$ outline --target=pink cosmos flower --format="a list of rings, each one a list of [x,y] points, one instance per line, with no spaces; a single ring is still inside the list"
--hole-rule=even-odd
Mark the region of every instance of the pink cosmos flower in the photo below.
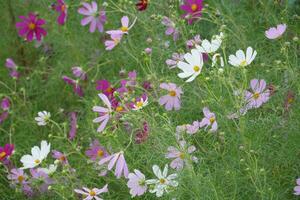
[[[130,189],[130,194],[133,196],[131,197],[139,196],[143,195],[147,190],[147,186],[145,178],[145,175],[138,170],[134,169],[134,173],[129,173],[128,178],[129,179],[127,183],[127,185]]]
[[[300,178],[299,178],[296,180],[297,186],[294,187],[294,194],[298,196],[300,195]]]
[[[81,25],[84,26],[90,23],[90,27],[89,31],[93,33],[96,29],[97,28],[99,32],[103,32],[104,31],[104,27],[103,25],[106,21],[106,14],[104,10],[102,10],[98,11],[98,6],[96,2],[94,0],[91,4],[84,2],[81,4],[84,6],[78,9],[78,13],[83,15],[86,16],[86,17],[81,20]]]
[[[87,76],[86,72],[80,67],[77,66],[73,67],[72,68],[72,72],[74,76],[81,79],[82,80],[87,80]]]
[[[40,183],[39,188],[40,192],[42,192],[43,193],[48,191],[48,187],[54,183],[54,180],[49,177],[48,174],[41,170],[40,171],[38,167],[37,169],[30,169],[30,172],[32,176],[32,181],[36,180],[36,181]]]
[[[125,158],[124,157],[124,152],[122,151],[117,153],[116,153],[109,156],[100,160],[99,163],[99,165],[101,165],[105,163],[109,162],[108,165],[108,170],[111,170],[115,165],[115,175],[118,179],[119,178],[122,176],[122,173],[126,179],[128,176],[128,169]]]
[[[74,93],[75,93],[79,96],[81,97],[85,95],[84,94],[83,91],[81,87],[76,80],[74,80],[67,76],[63,76],[62,78],[65,82],[66,83],[69,85],[73,86],[73,89]]]
[[[166,60],[166,64],[168,65],[170,69],[176,68],[179,61],[184,61],[184,54],[174,53],[172,55],[172,59],[168,59]]]
[[[52,153],[52,157],[60,161],[63,165],[67,165],[69,164],[67,159],[66,155],[61,152],[57,151],[58,150],[53,150]]]
[[[5,111],[9,110],[10,106],[10,102],[9,98],[5,97],[7,98],[3,98],[0,105],[1,105],[1,108]]]
[[[12,144],[5,144],[5,146],[3,147],[0,146],[0,161],[4,161],[8,159],[12,154],[14,149],[14,145]]]
[[[106,40],[105,42],[106,50],[111,50],[119,44],[122,38],[123,34],[112,34],[110,35],[111,39],[112,40]]]
[[[188,24],[192,24],[194,20],[199,18],[201,15],[201,11],[203,7],[203,1],[201,0],[184,0],[184,4],[180,6],[180,9],[186,12],[183,16],[184,18],[188,20]]]
[[[160,83],[160,88],[167,90],[169,92],[167,95],[160,97],[159,102],[160,105],[165,105],[165,109],[169,111],[173,109],[178,110],[180,109],[180,103],[181,105],[180,99],[180,95],[184,93],[183,92],[181,88],[176,86],[176,84],[172,83],[162,83],[161,85]]]
[[[25,38],[30,42],[35,39],[38,41],[41,41],[42,37],[47,35],[47,32],[41,27],[47,22],[43,19],[39,19],[37,15],[29,12],[28,17],[24,16],[19,16],[20,19],[24,21],[20,22],[17,22],[16,24],[16,28],[20,30],[18,32],[19,36],[20,36]]]
[[[129,28],[130,30],[129,24],[129,20],[128,16],[124,16],[121,18],[121,22],[122,26],[119,30],[112,30],[105,32],[111,35],[119,35],[128,34]]]
[[[106,106],[108,108],[106,108],[99,106],[94,106],[93,109],[94,112],[98,112],[100,116],[94,119],[93,122],[96,123],[101,123],[98,129],[97,128],[97,132],[102,132],[106,126],[110,118],[111,112],[112,112],[111,105],[110,101],[109,100],[106,95],[105,95],[101,93],[98,95]]]
[[[94,140],[90,145],[90,147],[85,153],[90,159],[94,161],[99,160],[100,160],[107,157],[108,156],[109,156],[108,152],[106,150],[103,146],[101,146],[98,140]]]
[[[166,35],[173,35],[173,39],[174,41],[178,40],[179,36],[179,32],[177,28],[175,27],[175,23],[168,18],[169,17],[164,16],[162,20],[162,24],[166,26],[167,28],[165,32]]]
[[[77,130],[77,113],[75,112],[71,112],[70,115],[70,122],[71,120],[70,124],[69,139],[72,140],[75,138]]]
[[[206,107],[203,108],[204,117],[200,123],[200,125],[199,123],[200,128],[205,127],[206,130],[208,126],[211,126],[211,129],[208,131],[214,132],[216,131],[218,127],[215,114],[212,112]]]
[[[193,134],[194,134],[198,131],[200,127],[200,123],[198,121],[194,121],[193,124],[189,125],[191,124],[186,125],[186,131],[187,133],[192,135]]]
[[[186,141],[182,140],[178,142],[180,147],[179,149],[175,147],[172,146],[168,147],[168,152],[165,157],[171,159],[176,158],[170,163],[170,167],[174,169],[179,170],[183,169],[184,165],[188,163],[188,159],[187,154],[189,154],[193,153],[196,149],[196,147],[192,145],[192,146],[187,147]],[[197,157],[193,156],[191,158],[194,162],[198,162],[198,161]]]
[[[287,28],[286,24],[280,24],[278,25],[276,26],[278,27],[272,27],[265,31],[265,36],[269,39],[276,39],[280,37],[286,30],[286,26]]]
[[[11,172],[7,177],[7,178],[17,184],[21,184],[22,185],[27,183],[27,181],[26,181],[28,177],[24,172],[24,170],[23,169],[13,168],[15,169],[11,169],[10,173]]]
[[[104,200],[97,195],[99,195],[103,193],[109,192],[108,191],[108,186],[107,184],[102,188],[101,189],[95,188],[91,189],[91,190],[85,187],[83,187],[83,190],[75,189],[74,191],[79,194],[82,194],[84,196],[84,200],[93,200],[91,199],[100,200]]]
[[[54,5],[55,10],[59,13],[59,15],[57,19],[57,23],[60,25],[64,25],[67,19],[67,6],[64,1],[65,0],[57,0],[57,4]]]
[[[248,108],[246,109],[256,108],[260,107],[263,103],[265,103],[269,100],[270,96],[270,92],[269,89],[267,89],[265,80],[261,79],[261,80],[256,79],[252,79],[250,82],[251,90],[253,91],[245,91],[245,99],[247,103],[246,107]]]
[[[200,45],[201,41],[201,38],[199,34],[195,36],[194,37],[194,38],[187,41],[186,42],[187,49],[188,48],[190,49],[193,48],[197,45]]]
[[[19,72],[17,70],[18,67],[15,63],[11,58],[7,58],[6,61],[5,66],[7,67],[10,72],[10,76],[13,78],[14,78],[18,79],[20,76]]]

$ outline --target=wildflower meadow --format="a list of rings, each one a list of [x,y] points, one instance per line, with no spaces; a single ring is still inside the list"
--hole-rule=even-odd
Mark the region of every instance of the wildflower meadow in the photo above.
[[[1,19],[0,42],[0,200],[38,199],[43,200],[101,200],[154,199],[177,200],[278,200],[298,199],[300,195],[300,109],[299,105],[300,85],[300,40],[300,0],[0,0]]]

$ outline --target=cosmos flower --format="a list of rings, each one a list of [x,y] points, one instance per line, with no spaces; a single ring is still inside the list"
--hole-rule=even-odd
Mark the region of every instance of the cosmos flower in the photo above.
[[[183,16],[187,21],[188,19],[188,24],[192,24],[194,20],[198,19],[200,18],[202,14],[201,12],[203,8],[203,4],[202,0],[184,0],[184,4],[180,6],[180,9],[186,12],[185,13]]]
[[[136,133],[135,138],[135,143],[140,144],[146,141],[149,135],[150,129],[149,131],[149,126],[148,122],[145,121],[143,124],[143,128],[138,130]]]
[[[133,105],[132,111],[133,110],[139,110],[143,108],[148,105],[148,97],[146,95],[142,96],[143,97],[137,99]]]
[[[247,103],[247,105],[246,105],[248,109],[261,107],[262,104],[267,102],[268,101],[270,97],[270,93],[269,89],[266,88],[266,81],[262,79],[261,80],[257,79],[252,79],[250,82],[251,91],[245,91],[245,99]]]
[[[167,27],[166,31],[165,32],[166,35],[173,35],[173,39],[174,41],[178,40],[179,36],[179,32],[175,25],[176,24],[172,21],[171,20],[171,19],[165,16],[164,16],[162,20],[162,24]]]
[[[184,55],[186,62],[179,61],[177,65],[177,67],[181,69],[184,72],[179,73],[178,76],[183,79],[184,78],[189,78],[185,81],[188,82],[190,82],[194,80],[201,72],[203,65],[203,58],[202,54],[197,51],[196,49],[192,49],[191,52]]]
[[[98,12],[98,6],[96,2],[92,0],[91,4],[84,2],[82,4],[83,7],[82,7],[78,9],[78,13],[83,15],[86,16],[86,17],[81,20],[81,25],[84,26],[88,24],[90,24],[90,26],[89,30],[91,33],[95,32],[96,28],[97,28],[99,32],[103,32],[104,30],[104,25],[103,25],[106,21],[106,15],[105,11],[100,9]]]
[[[212,60],[212,67],[216,66],[219,61],[221,67],[224,67],[224,60],[222,56],[218,53],[217,53],[213,55]]]
[[[95,106],[93,107],[93,111],[99,113],[100,116],[94,119],[93,122],[96,123],[101,123],[97,130],[97,132],[102,132],[106,126],[110,118],[111,112],[112,112],[111,105],[110,101],[109,100],[106,95],[105,95],[101,93],[98,95],[103,102],[106,106],[108,108],[106,108],[99,106]]]
[[[14,168],[10,171],[11,173],[6,177],[10,180],[17,184],[21,184],[22,185],[27,183],[27,181],[26,181],[28,177],[24,172],[24,170],[22,169]]]
[[[106,150],[103,146],[101,146],[98,140],[94,140],[90,145],[90,147],[85,153],[91,160],[95,161],[100,160],[107,157],[108,156],[109,156],[108,152]]]
[[[95,188],[91,189],[91,190],[85,187],[83,187],[83,190],[75,189],[74,191],[79,194],[83,195],[84,199],[85,200],[93,200],[91,199],[100,200],[104,200],[98,196],[100,195],[100,194],[108,192],[108,186],[107,184],[102,188],[101,189]]]
[[[56,173],[57,168],[57,164],[50,164],[48,167],[44,168],[37,168],[37,172],[42,172],[47,174],[48,175],[52,175],[55,171]]]
[[[73,88],[74,93],[81,97],[85,96],[84,95],[83,91],[81,87],[78,82],[78,81],[75,80],[67,76],[63,76],[62,78],[65,83],[74,87]]]
[[[37,14],[30,13],[29,12],[28,17],[24,16],[19,16],[19,18],[23,21],[21,22],[17,22],[16,24],[16,28],[20,30],[18,32],[19,36],[26,38],[28,42],[30,42],[35,39],[38,41],[41,41],[42,37],[47,35],[47,32],[41,27],[47,22],[43,19],[39,19]]]
[[[204,39],[201,43],[201,45],[195,44],[196,48],[200,53],[204,53],[208,54],[216,52],[219,48],[221,46],[223,37],[224,37],[223,33],[222,32],[218,35],[214,35],[210,41],[206,39]]]
[[[72,68],[72,72],[75,77],[80,79],[83,80],[87,80],[87,76],[86,72],[80,67],[77,66],[73,67]]]
[[[300,178],[299,178],[295,180],[297,181],[296,182],[297,186],[294,187],[294,194],[298,196],[300,195]]]
[[[184,54],[178,53],[174,53],[173,52],[172,57],[171,59],[167,59],[166,62],[166,63],[169,67],[171,69],[175,68],[175,66],[176,68],[179,61],[184,61]]]
[[[99,80],[95,83],[97,83],[96,90],[99,90],[109,98],[113,97],[113,93],[115,90],[111,85],[109,81],[105,80]]]
[[[38,117],[35,117],[35,120],[39,126],[43,126],[47,125],[49,121],[51,116],[50,112],[44,111],[40,111],[42,112],[38,112]]]
[[[3,147],[0,146],[0,161],[4,161],[8,159],[12,154],[14,150],[14,145],[12,144],[5,144],[5,146]]]
[[[139,11],[143,11],[147,9],[148,3],[149,0],[138,0],[138,3],[137,1],[136,6]]]
[[[31,172],[32,180],[30,180],[34,182],[35,180],[40,184],[39,187],[40,192],[42,192],[43,193],[48,191],[49,186],[53,184],[54,182],[54,180],[50,178],[48,174],[41,170],[35,169],[30,169],[30,174]]]
[[[117,30],[113,30],[107,31],[105,32],[111,35],[117,35],[128,34],[128,32],[131,28],[134,25],[132,24],[130,28],[129,26],[129,20],[128,16],[123,16],[121,19],[121,24],[122,24],[121,28]]]
[[[193,134],[194,134],[198,131],[200,127],[200,123],[197,121],[195,121],[191,124],[187,124],[186,127],[186,131],[187,133],[192,135]]]
[[[31,150],[32,155],[26,155],[22,156],[20,161],[23,163],[23,167],[20,169],[24,169],[33,168],[37,166],[42,163],[42,161],[46,158],[50,151],[50,146],[51,146],[50,142],[48,145],[46,141],[42,141],[41,144],[41,148],[37,147],[39,146],[34,146]]]
[[[200,128],[205,127],[206,130],[207,128],[207,127],[211,126],[211,129],[208,131],[214,132],[216,131],[218,127],[216,119],[215,113],[213,113],[206,107],[204,107],[203,110],[204,117],[200,123],[200,125],[199,123]]]
[[[146,180],[146,183],[150,185],[153,185],[149,191],[151,193],[156,193],[157,198],[162,196],[164,192],[168,193],[170,188],[173,188],[178,186],[178,183],[175,179],[177,178],[177,174],[174,174],[168,175],[168,165],[165,165],[163,172],[160,170],[159,166],[155,165],[152,168],[155,175],[156,175],[157,179],[154,179]]]
[[[77,130],[77,113],[75,112],[71,112],[70,115],[70,128],[69,135],[69,139],[72,140],[75,138]]]
[[[1,110],[8,111],[10,107],[10,102],[9,98],[5,97],[6,98],[3,98],[0,104],[0,107],[3,109]]]
[[[231,55],[229,56],[229,60],[228,62],[232,65],[236,67],[244,67],[250,65],[255,58],[257,54],[257,53],[252,47],[248,47],[246,51],[246,56],[245,54],[242,50],[238,50],[236,53],[236,55]]]
[[[117,46],[120,42],[122,38],[123,34],[112,34],[111,35],[110,34],[111,40],[106,40],[105,42],[106,50],[111,50]]]
[[[165,105],[165,109],[169,111],[173,109],[174,108],[175,110],[179,110],[181,106],[179,105],[181,104],[180,99],[181,94],[183,94],[183,93],[182,89],[175,84],[173,83],[162,83],[161,85],[160,83],[160,88],[164,89],[168,91],[168,94],[163,96],[159,98],[159,104],[161,105]]]
[[[139,196],[143,195],[147,190],[147,186],[145,178],[145,175],[138,170],[136,169],[134,169],[134,173],[129,173],[128,178],[129,179],[127,183],[127,185],[130,189],[130,193],[132,197]]]
[[[286,24],[280,24],[278,25],[276,26],[278,27],[272,27],[265,31],[265,36],[269,39],[276,39],[283,35],[283,34],[286,30],[287,27]]]
[[[128,169],[126,161],[124,157],[124,153],[122,150],[121,152],[115,153],[102,159],[99,161],[99,165],[101,165],[105,163],[108,163],[108,170],[112,170],[112,169],[115,165],[115,173],[114,173],[117,178],[120,178],[122,175],[123,174],[126,179],[128,176]]]
[[[21,76],[20,75],[18,71],[17,72],[18,67],[13,60],[14,59],[8,58],[7,57],[5,65],[8,70],[9,70],[10,74],[11,77],[17,79]]]
[[[191,40],[186,41],[186,44],[187,48],[191,49],[192,48],[196,46],[196,45],[200,45],[201,41],[202,41],[200,36],[198,33],[195,37],[194,35],[194,38],[190,39]]]
[[[168,153],[164,156],[167,158],[171,159],[175,158],[174,159],[170,164],[170,167],[174,169],[179,170],[183,169],[184,165],[188,163],[189,159],[188,157],[189,155],[187,154],[192,154],[196,149],[196,147],[192,145],[193,146],[187,146],[187,145],[186,141],[182,140],[180,141],[179,142],[179,148],[177,148],[173,146],[168,147]],[[192,156],[190,159],[191,159],[195,162],[199,162],[198,161],[197,157]]]
[[[67,10],[68,12],[67,6],[64,1],[65,0],[57,0],[57,4],[54,4],[54,8],[59,14],[58,18],[57,19],[57,23],[60,25],[64,25],[67,19]]]
[[[53,150],[52,153],[52,157],[56,159],[61,163],[64,165],[68,165],[69,163],[68,164],[68,160],[66,156],[66,155],[61,152],[57,151],[58,150]]]

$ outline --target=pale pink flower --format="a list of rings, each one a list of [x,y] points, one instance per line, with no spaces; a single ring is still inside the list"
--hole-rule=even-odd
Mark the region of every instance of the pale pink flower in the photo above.
[[[133,196],[131,197],[139,196],[143,195],[147,190],[147,186],[145,178],[145,175],[138,170],[136,170],[135,168],[134,173],[129,173],[128,177],[129,181],[128,181],[127,185],[130,189],[130,194]]]
[[[106,50],[111,50],[120,43],[120,42],[122,38],[123,34],[111,34],[110,37],[111,35],[111,40],[106,40],[105,42]]]
[[[104,200],[97,195],[99,195],[103,193],[109,192],[108,191],[108,186],[107,184],[102,188],[101,189],[95,188],[91,189],[91,190],[85,187],[83,187],[83,190],[76,189],[74,190],[75,192],[83,195],[84,199],[85,200],[93,200],[91,199],[100,200]]]
[[[124,16],[121,18],[121,22],[122,26],[119,30],[110,30],[105,33],[107,33],[111,35],[117,35],[128,34],[129,28],[130,30],[129,24],[129,20],[128,16]]]
[[[277,25],[277,27],[272,27],[265,31],[265,36],[269,39],[276,39],[283,35],[283,34],[286,30],[286,26],[287,28],[286,24],[281,24]]]
[[[218,127],[216,119],[215,113],[212,112],[206,107],[203,108],[204,117],[200,123],[200,128],[205,127],[205,129],[209,126],[211,126],[211,129],[208,131],[214,132],[216,131]]]
[[[106,95],[105,95],[101,93],[98,95],[106,106],[107,108],[99,106],[94,106],[93,109],[94,112],[98,112],[100,116],[94,119],[93,122],[96,123],[101,123],[98,129],[97,128],[97,132],[102,132],[106,126],[110,118],[111,112],[112,112],[111,105],[110,101],[109,100]]]
[[[174,108],[175,110],[179,110],[181,106],[180,103],[181,105],[180,99],[180,95],[184,93],[183,92],[181,88],[176,86],[176,84],[172,83],[162,83],[161,85],[160,83],[160,88],[164,89],[168,91],[168,94],[161,97],[160,96],[159,103],[161,105],[165,105],[166,110],[170,111],[171,110]]]
[[[100,160],[99,163],[99,165],[101,165],[105,163],[109,162],[108,165],[108,170],[112,170],[112,169],[115,165],[115,175],[118,179],[119,178],[122,176],[122,173],[126,179],[128,176],[128,169],[126,161],[124,157],[124,152],[122,151],[117,153],[116,153],[109,156]]]

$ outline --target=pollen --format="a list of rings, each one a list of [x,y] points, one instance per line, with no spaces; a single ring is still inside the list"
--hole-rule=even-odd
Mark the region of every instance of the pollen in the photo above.
[[[89,192],[90,196],[94,197],[95,195],[96,197],[96,192],[92,190]]]
[[[121,29],[122,32],[127,32],[128,31],[128,27],[122,26]]]
[[[245,60],[244,60],[240,63],[240,67],[241,65],[243,67],[247,65],[247,61]]]
[[[209,119],[210,123],[212,123],[216,120],[214,119],[216,118],[212,117]]]
[[[100,148],[97,152],[97,154],[99,157],[103,157],[104,153]]]
[[[197,4],[193,4],[191,5],[191,9],[193,12],[197,11],[198,7],[198,5]]]
[[[37,164],[41,163],[40,162],[39,158],[38,160],[37,158],[34,162]]]
[[[139,109],[140,108],[143,106],[143,102],[140,101],[136,103],[136,105]]]
[[[253,94],[253,98],[256,99],[258,99],[260,96],[260,94],[256,92],[256,93]]]
[[[21,183],[22,183],[24,179],[24,176],[20,175],[21,176],[17,176],[19,177],[17,178],[20,184]]]
[[[167,181],[166,180],[162,178],[158,181],[162,184],[163,184]]]
[[[185,154],[184,153],[180,153],[179,157],[182,159],[186,158],[185,157]]]
[[[169,92],[169,95],[174,97],[175,95],[176,97],[176,91],[173,90]]]
[[[124,110],[122,106],[118,106],[116,109],[117,112],[120,112]]]
[[[196,65],[196,66],[193,67],[193,68],[195,72],[199,72],[200,71],[200,67]]]
[[[32,23],[29,23],[28,27],[30,30],[34,30],[36,27],[36,25],[35,24],[31,22]]]
[[[7,154],[5,153],[7,152],[1,152],[0,155],[0,159],[4,158]]]
[[[66,9],[66,6],[64,5],[61,6],[61,10],[63,13]]]

